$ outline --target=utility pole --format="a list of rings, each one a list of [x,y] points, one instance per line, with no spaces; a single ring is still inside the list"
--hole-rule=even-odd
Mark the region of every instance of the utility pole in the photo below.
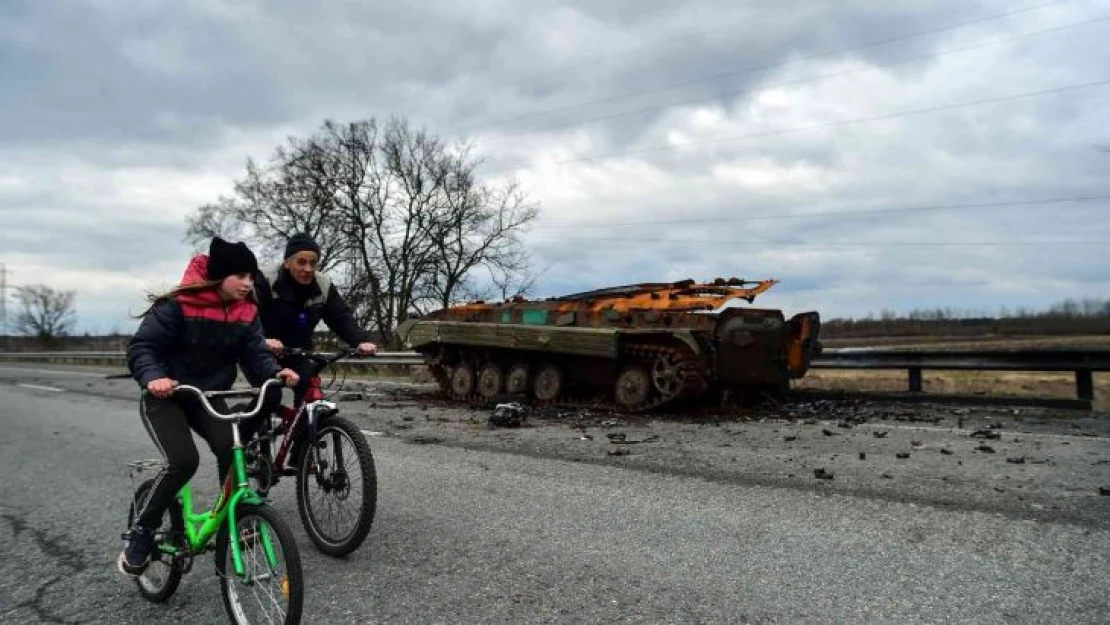
[[[6,334],[7,324],[7,270],[5,265],[0,264],[0,334]]]
[[[6,350],[11,349],[7,321],[7,280],[8,272],[5,265],[0,264],[0,343],[0,347]]]

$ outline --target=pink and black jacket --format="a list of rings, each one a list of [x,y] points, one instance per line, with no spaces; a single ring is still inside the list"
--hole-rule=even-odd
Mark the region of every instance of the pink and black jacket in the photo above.
[[[232,386],[237,376],[236,365],[241,365],[246,376],[252,385],[258,385],[276,374],[281,368],[268,350],[262,334],[256,304],[245,300],[226,305],[214,289],[182,294],[173,299],[158,303],[144,318],[128,345],[127,362],[132,375],[142,388],[155,379],[166,377],[207,390],[226,390]],[[198,255],[192,259],[182,279],[182,285],[205,281],[208,255]]]

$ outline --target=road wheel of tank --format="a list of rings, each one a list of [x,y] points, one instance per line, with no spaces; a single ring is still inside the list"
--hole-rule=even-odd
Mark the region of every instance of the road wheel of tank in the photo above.
[[[527,393],[529,385],[529,370],[527,365],[523,363],[517,363],[510,366],[505,381],[505,389],[506,393],[515,395]]]
[[[562,371],[558,366],[549,364],[541,367],[538,371],[533,382],[533,393],[536,399],[542,402],[548,402],[553,401],[562,393],[564,382],[564,376]]]
[[[652,384],[662,397],[671,397],[677,395],[683,388],[686,382],[684,372],[684,363],[679,354],[670,351],[660,352],[653,362],[650,377]]]
[[[465,399],[471,396],[474,391],[475,385],[475,375],[473,367],[469,364],[463,363],[454,368],[451,374],[451,394],[457,398]]]
[[[630,409],[642,405],[648,401],[652,386],[652,379],[644,367],[637,365],[629,365],[622,369],[616,379],[614,387],[614,397],[618,406],[624,409]]]
[[[502,392],[504,377],[501,367],[494,363],[488,363],[480,369],[477,382],[478,392],[481,397],[488,400],[494,398]]]

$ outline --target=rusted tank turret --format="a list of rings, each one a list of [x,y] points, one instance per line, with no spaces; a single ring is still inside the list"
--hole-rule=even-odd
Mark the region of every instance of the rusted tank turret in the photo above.
[[[681,398],[700,396],[712,390],[784,390],[792,378],[803,377],[818,346],[819,314],[810,311],[786,320],[779,310],[724,305],[739,299],[749,303],[778,282],[719,279],[702,285],[690,280],[674,283],[651,283],[614,287],[541,300],[518,299],[501,303],[477,302],[445,309],[402,323],[397,332],[407,348],[419,351],[444,390],[457,399],[492,399],[504,394],[527,394],[542,403],[607,393],[621,410],[645,411]]]

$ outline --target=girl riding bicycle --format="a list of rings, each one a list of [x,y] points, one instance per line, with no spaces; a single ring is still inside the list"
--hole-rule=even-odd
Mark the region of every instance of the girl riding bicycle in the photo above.
[[[125,547],[118,560],[119,571],[133,577],[142,573],[148,563],[154,540],[154,531],[176,494],[194,476],[200,458],[190,430],[202,435],[216,456],[221,483],[232,461],[232,434],[230,424],[210,418],[194,396],[172,396],[177,384],[188,384],[206,391],[230,389],[237,376],[237,363],[254,387],[275,376],[294,387],[300,379],[296,372],[281,367],[270,352],[263,337],[253,294],[253,278],[259,269],[254,255],[244,243],[229,243],[218,237],[212,240],[208,254],[195,256],[190,262],[179,285],[167,293],[151,297],[152,305],[142,314],[142,322],[128,345],[127,362],[133,377],[144,391],[140,406],[142,422],[166,461],[127,535]],[[241,430],[248,439],[253,428],[245,423]],[[266,401],[275,405],[281,398],[275,394]]]

